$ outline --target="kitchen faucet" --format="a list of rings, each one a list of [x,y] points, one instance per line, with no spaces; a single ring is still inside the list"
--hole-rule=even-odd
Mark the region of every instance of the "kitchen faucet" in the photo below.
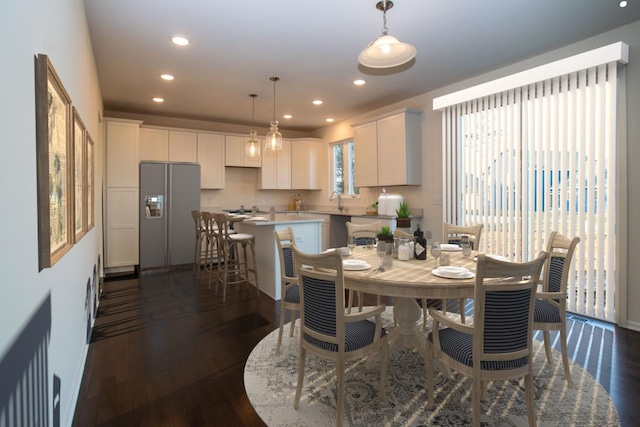
[[[342,194],[341,193],[337,191],[333,191],[333,192],[330,197],[330,201],[333,201],[334,199],[334,195],[337,195],[338,201],[338,211],[341,212],[346,212],[346,208],[342,205],[342,197],[341,199]]]

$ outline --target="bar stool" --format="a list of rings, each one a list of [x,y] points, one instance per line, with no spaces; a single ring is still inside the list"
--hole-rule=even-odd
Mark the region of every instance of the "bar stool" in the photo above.
[[[195,228],[195,245],[194,252],[193,273],[197,280],[199,280],[201,267],[204,265],[206,257],[206,247],[203,249],[203,242],[206,237],[206,232],[201,211],[193,210],[191,212]]]
[[[211,278],[215,275],[217,281],[217,276],[220,258],[218,248],[217,226],[215,222],[213,214],[209,212],[201,212],[204,232],[203,245],[204,243],[204,259],[203,263],[205,272],[208,279],[208,288],[211,289]]]
[[[213,216],[216,226],[218,257],[218,275],[216,283],[216,295],[218,291],[218,285],[222,283],[223,289],[223,302],[226,302],[226,297],[227,285],[243,283],[250,284],[249,273],[253,274],[254,284],[256,288],[258,298],[260,297],[255,250],[255,238],[252,234],[230,232],[230,217],[225,214],[214,213]],[[250,249],[251,263],[248,262],[247,246]],[[242,256],[240,256],[240,250],[242,250]]]

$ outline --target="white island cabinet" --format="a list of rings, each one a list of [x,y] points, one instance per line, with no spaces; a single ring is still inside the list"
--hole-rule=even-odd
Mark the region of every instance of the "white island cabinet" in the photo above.
[[[257,272],[260,290],[275,300],[281,300],[281,274],[276,242],[273,234],[273,230],[280,231],[292,226],[298,248],[304,252],[316,254],[321,252],[322,238],[322,227],[323,219],[315,218],[303,218],[281,215],[277,215],[275,221],[246,221],[234,223],[234,228],[239,232],[252,234],[256,241],[256,254]]]

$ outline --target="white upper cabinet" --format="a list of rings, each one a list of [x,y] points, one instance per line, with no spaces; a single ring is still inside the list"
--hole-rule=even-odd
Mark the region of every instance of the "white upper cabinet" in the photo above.
[[[225,136],[220,134],[197,133],[197,159],[201,167],[201,189],[222,189],[225,185]]]
[[[262,162],[261,171],[258,177],[258,189],[291,189],[292,178],[291,174],[292,162],[291,154],[292,146],[291,140],[283,139],[283,147],[281,151],[275,152],[268,152],[264,150],[264,140],[261,141],[262,145]]]
[[[355,125],[354,130],[355,160],[356,164],[355,177],[355,184],[360,187],[408,185],[418,185],[422,184],[421,161],[421,111],[404,109],[402,110],[366,123]]]
[[[260,156],[253,158],[246,155],[245,148],[245,144],[249,137],[226,135],[225,146],[226,166],[241,167],[261,167],[261,158]]]
[[[183,162],[197,162],[197,133],[193,131],[186,131],[149,127],[142,127],[140,130],[140,142],[139,159],[142,161],[160,161]]]
[[[138,187],[139,177],[138,160],[140,122],[136,121],[113,119],[106,119],[106,139],[107,163],[106,167],[107,177],[107,187]]]
[[[169,161],[174,162],[197,162],[197,132],[181,131],[169,130]]]
[[[320,183],[321,170],[324,164],[322,154],[322,141],[318,139],[292,139],[291,158],[291,177],[292,189],[307,189],[312,190],[321,188]]]
[[[140,142],[139,157],[141,161],[169,161],[169,131],[165,129],[147,128],[143,126],[140,130]]]

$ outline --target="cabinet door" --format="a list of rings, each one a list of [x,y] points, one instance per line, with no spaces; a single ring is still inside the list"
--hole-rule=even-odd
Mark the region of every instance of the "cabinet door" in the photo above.
[[[140,128],[140,138],[139,157],[140,161],[168,161],[169,157],[169,134],[168,130],[149,128]]]
[[[283,140],[283,146],[282,151],[276,153],[276,189],[291,189],[292,180],[291,169],[291,164],[292,158],[291,156],[292,144],[290,140]]]
[[[257,168],[261,167],[261,156],[262,154],[256,157],[250,157],[246,154],[245,149],[245,145],[248,141],[250,137],[243,137],[243,142],[241,145],[241,150],[243,158],[244,166],[247,167],[257,167]],[[263,139],[259,139],[260,144],[263,145]]]
[[[320,189],[320,172],[322,163],[320,157],[321,142],[313,140],[294,140],[292,143],[292,152],[291,156],[292,160],[292,175],[291,180],[293,189]]]
[[[378,185],[405,185],[407,182],[406,139],[405,113],[378,120],[377,125],[378,153]]]
[[[106,245],[105,262],[105,267],[117,267],[137,265],[139,263],[138,202],[138,188],[107,188],[106,201],[107,205],[105,247]]]
[[[197,136],[198,147],[197,152],[197,157],[201,167],[201,188],[206,189],[222,189],[225,185],[225,135],[199,133]]]
[[[359,187],[378,186],[378,162],[377,125],[375,121],[358,126],[354,128],[354,140],[355,170],[355,185]]]
[[[259,177],[259,189],[291,189],[291,140],[283,140],[283,150],[278,152],[264,151],[264,140],[261,140],[262,151],[261,170]]]
[[[135,123],[128,123],[113,121],[106,121],[106,139],[107,163],[106,167],[107,183],[107,187],[138,187],[139,173],[138,168],[139,128],[139,124]]]
[[[274,152],[263,152],[262,157],[261,168],[259,178],[259,189],[277,189],[277,181],[276,176],[277,172],[277,154]]]
[[[172,129],[169,133],[169,161],[176,162],[197,162],[197,134],[193,132],[174,131]]]
[[[225,166],[233,166],[240,167],[244,166],[244,149],[243,145],[244,141],[244,138],[240,136],[235,136],[227,135],[225,138]]]

